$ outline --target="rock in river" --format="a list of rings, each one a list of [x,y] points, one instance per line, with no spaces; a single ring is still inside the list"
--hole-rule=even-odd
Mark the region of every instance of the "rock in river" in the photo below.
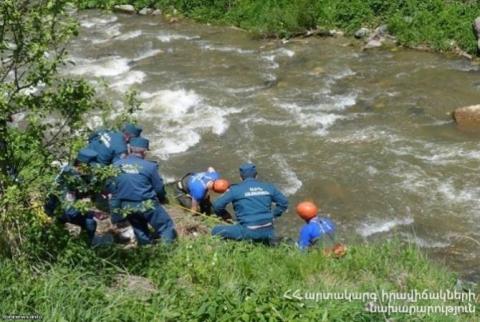
[[[366,38],[370,34],[370,30],[368,28],[362,27],[354,33],[354,37],[358,39]]]
[[[135,7],[132,5],[128,5],[128,4],[126,5],[115,5],[113,8],[114,11],[117,12],[129,14],[135,14],[136,12]]]
[[[458,125],[463,128],[470,128],[468,129],[476,128],[480,129],[480,104],[478,105],[474,105],[455,109],[452,114],[453,118]]]
[[[149,15],[153,13],[154,11],[153,9],[146,7],[144,8],[139,11],[139,15]]]

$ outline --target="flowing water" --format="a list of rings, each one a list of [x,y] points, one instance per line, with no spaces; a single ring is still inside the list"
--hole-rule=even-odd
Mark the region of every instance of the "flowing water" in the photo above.
[[[152,144],[151,158],[159,160],[162,175],[169,180],[191,171],[200,171],[212,164],[232,181],[238,180],[238,165],[246,160],[256,162],[261,179],[275,183],[289,196],[292,206],[300,200],[311,198],[338,223],[340,238],[352,242],[394,238],[410,241],[425,249],[439,262],[445,263],[468,278],[480,279],[480,246],[469,238],[480,240],[480,167],[479,134],[459,132],[447,114],[456,107],[480,103],[480,68],[467,61],[410,50],[381,50],[362,52],[358,44],[347,38],[318,39],[314,38],[285,42],[253,39],[248,33],[226,27],[216,27],[186,22],[170,25],[159,17],[126,16],[87,11],[80,14],[82,28],[80,36],[69,49],[74,63],[65,72],[90,78],[117,105],[128,88],[136,88],[143,103],[139,117]],[[302,224],[291,208],[276,224],[281,234],[294,237]],[[100,79],[104,79],[111,85],[103,90]]]

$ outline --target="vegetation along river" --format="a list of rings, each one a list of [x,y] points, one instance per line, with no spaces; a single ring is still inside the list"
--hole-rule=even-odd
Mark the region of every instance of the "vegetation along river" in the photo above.
[[[448,113],[456,107],[480,103],[480,67],[467,61],[435,54],[406,50],[388,50],[362,51],[347,38],[310,38],[287,41],[256,40],[248,33],[226,27],[217,27],[185,22],[170,24],[158,17],[116,15],[97,11],[80,12],[81,34],[69,50],[74,64],[66,69],[68,73],[83,76],[95,81],[104,79],[111,85],[104,93],[114,101],[119,101],[128,89],[137,89],[143,104],[139,117],[152,144],[150,157],[160,161],[161,172],[168,181],[192,170],[197,171],[213,165],[232,181],[238,180],[238,164],[248,160],[256,162],[262,179],[276,183],[289,197],[292,205],[309,197],[320,204],[323,212],[332,216],[339,226],[339,237],[349,242],[371,241],[377,239],[396,238],[410,241],[427,250],[434,258],[473,279],[480,279],[480,247],[468,237],[480,240],[480,155],[478,134],[459,132]],[[291,208],[276,224],[282,235],[294,237],[302,223]]]

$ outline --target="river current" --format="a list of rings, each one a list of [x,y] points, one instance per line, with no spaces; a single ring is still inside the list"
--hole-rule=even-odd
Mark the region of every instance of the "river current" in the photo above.
[[[72,63],[64,72],[89,78],[116,106],[120,106],[122,97],[130,88],[138,91],[143,106],[138,115],[152,146],[150,157],[159,161],[161,173],[169,181],[189,171],[200,171],[211,165],[233,182],[238,181],[238,165],[245,161],[256,162],[261,179],[275,183],[291,200],[291,208],[276,224],[281,235],[295,237],[302,223],[294,213],[294,206],[299,200],[312,199],[339,224],[338,237],[350,243],[394,238],[409,241],[427,250],[432,257],[458,271],[466,278],[480,279],[480,247],[470,237],[480,241],[480,168],[479,133],[464,133],[456,128],[449,114],[456,107],[480,103],[480,67],[468,61],[435,54],[401,49],[362,51],[360,44],[349,38],[313,38],[278,41],[254,39],[249,33],[227,27],[218,27],[186,22],[170,24],[158,17],[117,15],[96,11],[80,12],[81,32],[69,49]]]

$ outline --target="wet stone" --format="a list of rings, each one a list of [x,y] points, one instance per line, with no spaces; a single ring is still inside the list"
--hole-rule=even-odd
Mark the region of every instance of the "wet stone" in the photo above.
[[[370,32],[370,30],[368,28],[362,27],[354,33],[354,37],[358,39],[361,39],[366,37],[369,36]]]
[[[480,105],[473,105],[471,106],[463,107],[455,109],[452,114],[453,118],[457,124],[459,126],[463,128],[476,128],[480,129]]]
[[[154,11],[153,9],[149,8],[145,7],[147,8],[144,8],[139,11],[139,15],[151,15]]]
[[[135,7],[132,5],[117,5],[113,7],[113,11],[116,12],[128,14],[135,14],[136,12]]]
[[[477,38],[478,39],[480,40],[480,17],[477,17],[474,22],[473,25],[474,30]]]

